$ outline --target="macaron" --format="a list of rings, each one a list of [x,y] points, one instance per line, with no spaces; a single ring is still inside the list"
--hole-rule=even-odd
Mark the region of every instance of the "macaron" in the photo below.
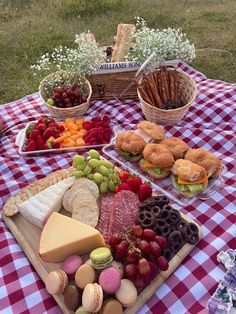
[[[110,249],[106,247],[101,247],[94,250],[90,253],[90,258],[92,262],[93,267],[96,269],[103,269],[111,265],[113,258]]]
[[[123,309],[121,304],[118,300],[111,298],[109,298],[104,301],[102,306],[99,312],[99,314],[121,314],[123,313]]]
[[[79,267],[83,264],[83,261],[81,257],[77,255],[73,255],[65,259],[62,266],[63,270],[68,274],[66,275],[71,275],[75,274],[75,273]]]
[[[103,292],[102,288],[99,284],[95,283],[93,284],[88,284],[85,288],[82,295],[82,305],[85,310],[89,312],[95,313],[99,311],[101,309],[103,301]]]
[[[116,268],[112,267],[108,267],[108,268],[103,269],[99,276],[98,284],[102,287],[103,291],[109,294],[112,294],[116,292],[119,288],[121,284],[121,277],[119,272]]]
[[[68,283],[68,278],[66,273],[62,270],[56,270],[51,272],[47,275],[47,276],[45,280],[46,289],[50,294],[54,295],[59,294],[63,292]]]
[[[85,264],[87,264],[91,266],[93,266],[92,263],[91,259],[89,259],[85,261]]]
[[[137,298],[137,290],[133,283],[130,280],[126,279],[122,279],[121,282],[120,288],[116,291],[115,295],[118,301],[125,307],[129,307],[133,305],[136,302]]]
[[[93,267],[87,264],[82,264],[77,270],[75,274],[75,280],[76,284],[80,289],[84,289],[86,285],[90,283],[94,283],[96,279],[96,275],[95,271]]]
[[[68,284],[63,293],[64,298],[64,302],[68,309],[75,311],[81,303],[82,301],[82,297],[81,293],[75,284]]]
[[[91,314],[91,313],[87,311],[81,306],[82,307],[80,307],[76,310],[75,314]]]

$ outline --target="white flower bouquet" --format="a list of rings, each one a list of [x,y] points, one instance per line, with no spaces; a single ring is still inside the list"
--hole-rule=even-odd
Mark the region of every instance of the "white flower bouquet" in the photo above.
[[[180,29],[167,28],[162,30],[149,28],[145,20],[137,16],[136,21],[136,29],[134,33],[130,51],[127,57],[127,60],[138,61],[144,62],[154,51],[159,62],[163,61],[177,59],[182,59],[188,62],[190,62],[196,57],[194,44],[191,44],[189,40],[186,38],[186,34],[182,33]]]

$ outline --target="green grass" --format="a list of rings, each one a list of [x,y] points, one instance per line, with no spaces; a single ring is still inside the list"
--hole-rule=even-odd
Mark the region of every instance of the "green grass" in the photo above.
[[[86,11],[86,7],[78,6],[78,2],[86,4],[86,0],[43,0],[39,1],[21,0],[2,0],[0,8],[0,103],[6,103],[37,91],[38,85],[37,79],[33,77],[30,65],[35,63],[38,57],[56,46],[62,45],[73,46],[75,34],[90,29],[95,35],[98,42],[102,45],[108,45],[112,43],[113,37],[116,33],[117,24],[121,22],[126,23],[134,23],[134,16],[141,16],[147,21],[149,26],[162,29],[169,26],[177,28],[181,27],[191,41],[195,43],[197,51],[197,57],[191,65],[203,72],[210,78],[214,78],[230,82],[236,82],[236,38],[235,34],[236,24],[235,14],[236,10],[236,0],[146,0],[124,0],[117,6],[118,0],[103,0],[103,8],[97,6],[95,10],[90,9]]]

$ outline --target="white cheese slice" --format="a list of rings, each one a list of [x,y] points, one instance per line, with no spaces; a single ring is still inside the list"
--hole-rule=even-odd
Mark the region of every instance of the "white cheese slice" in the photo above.
[[[62,199],[64,194],[72,185],[76,179],[73,177],[71,177],[66,179],[51,186],[30,198],[24,202],[18,205],[19,211],[26,219],[38,227],[42,229],[52,212],[57,212],[61,209],[62,205]]]

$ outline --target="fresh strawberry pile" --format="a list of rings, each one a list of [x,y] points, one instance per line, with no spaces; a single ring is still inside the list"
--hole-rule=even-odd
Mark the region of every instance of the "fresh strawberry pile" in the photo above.
[[[104,118],[96,117],[92,118],[90,121],[86,121],[83,123],[83,127],[87,132],[83,139],[87,145],[93,145],[104,144],[109,143],[112,133],[112,130],[109,124],[109,117],[107,116],[102,117]]]
[[[61,144],[52,142],[52,138],[55,139],[59,137],[64,130],[63,126],[56,123],[54,119],[50,117],[43,117],[38,120],[38,122],[29,126],[26,131],[26,135],[27,141],[26,140],[24,151],[29,151],[42,150],[52,148],[59,148]]]
[[[149,183],[143,183],[140,177],[138,176],[131,175],[128,171],[122,171],[119,176],[120,180],[121,180],[121,184],[115,189],[115,193],[117,193],[121,191],[122,190],[128,190],[132,191],[136,194],[137,194],[140,201],[142,202],[152,195],[152,188]]]

